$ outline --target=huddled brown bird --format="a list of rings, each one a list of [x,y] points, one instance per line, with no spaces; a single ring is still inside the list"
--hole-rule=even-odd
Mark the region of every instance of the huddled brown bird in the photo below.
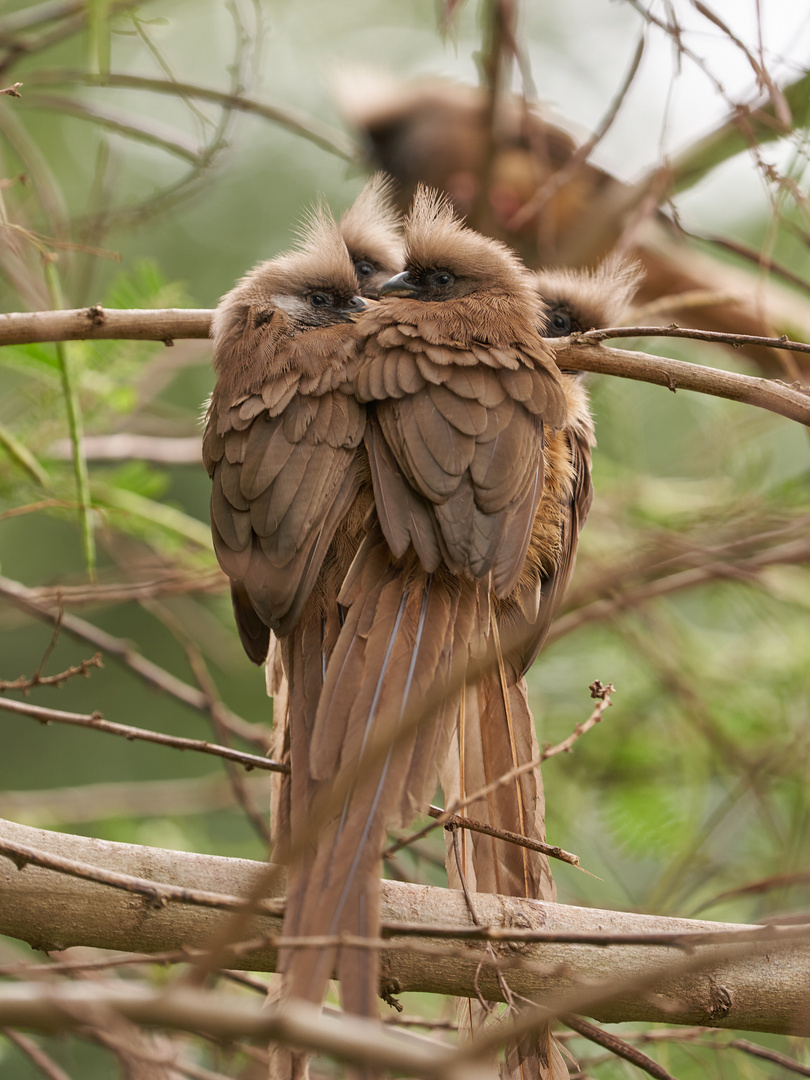
[[[276,760],[290,762],[290,710],[310,716],[303,730],[309,731],[320,694],[323,677],[336,637],[337,591],[362,538],[362,514],[358,506],[351,529],[341,528],[334,549],[329,552],[326,561],[327,574],[322,576],[318,586],[320,609],[308,618],[295,640],[293,649],[281,645],[275,636],[271,637],[267,666],[267,690],[273,697],[273,755]],[[355,201],[340,218],[337,227],[355,270],[358,293],[365,298],[377,298],[381,285],[404,266],[400,219],[392,204],[392,184],[384,174],[378,172],[367,182]],[[291,778],[282,774],[274,774],[271,796],[271,830],[279,851],[283,851],[294,829],[291,819]],[[298,790],[295,804],[299,809],[298,830],[303,826],[301,815],[309,812],[312,791],[307,787],[307,795]],[[295,700],[290,702],[290,683],[284,667],[295,666],[293,689]],[[306,773],[297,769],[299,783]]]
[[[349,378],[358,346],[353,320],[368,303],[360,296],[355,268],[337,225],[320,209],[311,217],[298,250],[256,266],[220,303],[212,324],[217,381],[208,412],[202,455],[212,481],[211,520],[216,556],[229,577],[237,625],[247,654],[258,664],[266,658],[270,630],[279,635],[291,710],[299,724],[287,726],[287,702],[278,701],[277,721],[288,756],[304,755],[292,778],[277,789],[275,809],[284,820],[277,828],[278,839],[289,840],[289,831],[306,817],[311,790],[306,767],[308,732],[320,692],[325,642],[336,637],[338,613],[334,598],[359,540],[345,534],[360,525],[349,514],[361,485],[358,455],[365,424],[365,412],[350,391]],[[341,566],[341,539],[348,550]]]
[[[592,497],[590,469],[593,428],[582,376],[562,371],[562,383],[567,402],[566,427],[544,433],[545,490],[534,528],[549,520],[559,532],[559,544],[552,566],[546,566],[531,586],[539,595],[531,618],[506,608],[500,612],[499,625],[508,626],[514,644],[499,651],[496,665],[468,684],[461,700],[451,748],[439,771],[448,806],[462,801],[462,815],[533,840],[545,841],[544,787],[539,767],[523,772],[506,782],[496,782],[518,767],[540,758],[534,719],[529,706],[525,673],[539,651],[573,572],[579,533],[586,520]],[[618,325],[639,284],[640,268],[627,260],[610,257],[594,271],[551,270],[534,273],[532,280],[545,309],[541,335],[552,338],[597,327]],[[556,893],[547,857],[543,853],[479,833],[459,830],[448,834],[447,871],[451,885],[475,891],[553,901]],[[508,1048],[502,1077],[566,1077],[567,1069],[547,1028]],[[479,1032],[490,1016],[487,1008],[472,999],[461,999],[458,1006],[460,1028],[471,1036]],[[466,803],[473,793],[486,789],[485,795]]]
[[[271,629],[277,640],[269,661],[276,694],[274,716],[291,758],[292,778],[277,798],[282,840],[304,836],[291,859],[284,937],[347,934],[377,937],[380,860],[387,829],[406,823],[431,800],[439,767],[448,793],[476,790],[478,775],[491,778],[537,755],[523,675],[539,649],[572,569],[577,537],[589,504],[590,421],[580,380],[560,373],[541,334],[597,324],[622,275],[608,272],[552,290],[503,245],[464,228],[443,198],[418,190],[406,227],[406,271],[390,277],[402,264],[400,240],[383,181],[375,178],[337,226],[322,207],[311,216],[297,250],[257,266],[222,300],[212,327],[217,381],[207,419],[203,456],[212,481],[211,517],[216,553],[229,578],[241,640],[254,663],[265,660]],[[284,949],[285,993],[320,1003],[336,965],[346,1009],[375,1016],[379,977],[376,951],[346,947]],[[454,871],[472,889],[544,897],[552,888],[546,860],[516,847],[503,851],[470,838]],[[502,788],[481,815],[536,839],[543,834],[542,781],[532,774]],[[560,1054],[547,1038],[518,1048],[509,1066],[526,1077],[566,1076]],[[334,787],[345,795],[318,837],[308,835],[309,818],[327,805]],[[290,1053],[277,1055],[274,1076],[306,1076],[305,1060]],[[370,307],[359,293],[382,298]]]
[[[319,838],[317,854],[308,872],[297,929],[305,937],[341,934],[377,937],[380,857],[387,828],[403,824],[428,803],[436,784],[436,762],[446,759],[469,663],[497,662],[503,636],[519,677],[541,639],[517,643],[515,634],[537,623],[542,579],[552,578],[565,542],[575,470],[570,461],[556,479],[548,468],[545,433],[565,428],[569,420],[563,380],[538,332],[544,313],[533,282],[518,259],[502,245],[464,228],[443,199],[421,190],[406,225],[406,271],[381,288],[381,302],[358,320],[362,357],[352,386],[368,410],[365,437],[375,507],[369,528],[339,595],[345,618],[326,674],[310,750],[310,767],[316,779],[335,775],[346,801]],[[289,994],[320,1002],[336,964],[346,1009],[375,1015],[379,965],[374,951],[346,947],[291,950],[285,965]]]

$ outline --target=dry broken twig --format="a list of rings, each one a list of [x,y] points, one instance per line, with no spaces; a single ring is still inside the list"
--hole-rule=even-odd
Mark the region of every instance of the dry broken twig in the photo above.
[[[0,692],[11,690],[27,692],[36,687],[51,686],[59,688],[72,677],[77,676],[89,677],[89,668],[95,667],[99,668],[103,667],[101,653],[96,653],[93,657],[69,668],[62,672],[49,676],[43,676],[36,672],[32,677],[21,676],[13,680],[0,680]]]

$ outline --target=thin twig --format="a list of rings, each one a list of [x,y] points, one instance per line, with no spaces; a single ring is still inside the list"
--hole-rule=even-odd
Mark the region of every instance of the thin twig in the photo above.
[[[611,683],[605,689],[600,682],[593,685],[599,688],[596,694],[591,690],[593,696],[602,696],[600,701],[587,719],[576,726],[572,734],[560,743],[544,749],[538,757],[513,768],[480,789],[455,802],[446,811],[432,805],[428,812],[434,820],[415,833],[401,839],[387,849],[385,854],[392,854],[420,839],[436,828],[457,823],[474,831],[486,831],[488,835],[496,835],[487,828],[478,828],[479,823],[464,825],[472,820],[457,816],[458,811],[484,797],[497,788],[510,782],[527,772],[535,770],[546,760],[561,753],[569,752],[575,741],[602,720],[603,713],[611,704],[611,693],[615,691]],[[502,831],[497,832],[501,837],[579,867],[579,858],[557,847],[550,846],[536,840],[527,841],[514,833],[515,840]]]
[[[574,866],[580,867],[580,861],[578,856],[557,846],[490,825],[484,822],[452,813],[448,814],[443,808],[431,804],[427,812],[431,818],[442,819],[441,823],[445,828],[449,827],[460,828],[485,835],[536,851]],[[389,855],[394,853],[399,845],[392,845],[384,854]]]
[[[610,339],[629,337],[662,337],[685,338],[725,344],[735,348],[742,348],[748,345],[752,345],[790,350],[795,352],[810,353],[810,343],[791,341],[786,334],[776,338],[764,336],[739,334],[680,327],[676,324],[671,324],[665,327],[645,326],[621,327],[589,330],[571,337],[571,342],[596,343]]]
[[[29,80],[39,86],[47,84],[75,84],[107,88],[129,88],[205,101],[235,111],[254,115],[285,128],[348,161],[353,162],[359,158],[359,147],[340,130],[331,128],[303,112],[291,108],[262,103],[238,93],[229,93],[189,83],[117,73],[98,75],[86,72],[56,69],[41,71],[29,76]]]
[[[725,1044],[729,1047],[778,1065],[789,1071],[810,1078],[810,1067],[804,1065],[792,1058],[778,1052],[759,1045],[748,1040],[740,1039],[735,1039]]]
[[[75,606],[124,603],[162,597],[168,597],[193,593],[214,593],[224,591],[229,581],[217,566],[208,570],[196,571],[169,571],[163,576],[154,576],[141,581],[113,581],[107,584],[99,583],[75,585],[42,586],[30,590],[33,597],[46,604],[61,603],[66,609]],[[258,723],[255,729],[260,730]]]
[[[80,714],[51,709],[7,699],[0,699],[0,709],[33,718],[44,724],[61,723],[88,728],[123,737],[129,740],[140,740],[179,749],[207,754],[235,762],[248,770],[255,769],[287,773],[290,765],[205,741],[170,735],[104,720],[100,713]]]
[[[588,1022],[577,1016],[569,1015],[561,1017],[562,1022],[583,1037],[609,1050],[612,1054],[630,1062],[642,1071],[659,1080],[676,1080],[671,1074],[651,1058],[636,1048],[631,1046],[614,1034],[606,1031],[594,1024]]]
[[[71,1080],[70,1076],[35,1042],[27,1036],[8,1028],[1,1028],[0,1033],[19,1049],[49,1080]]]
[[[198,711],[208,712],[209,703],[203,693],[143,656],[128,642],[109,634],[79,617],[68,614],[61,615],[61,608],[40,598],[35,590],[31,590],[13,580],[0,576],[0,594],[31,614],[51,624],[60,617],[63,630],[74,637],[91,643],[106,655],[114,656],[148,684],[165,692]],[[269,747],[269,739],[262,725],[250,723],[228,709],[226,716],[228,726],[235,734],[259,745]]]
[[[518,232],[525,227],[538,212],[552,199],[555,194],[587,161],[591,154],[611,128],[633,84],[642,58],[646,39],[642,34],[623,83],[611,103],[606,113],[588,140],[579,147],[562,167],[551,174],[526,203],[518,209],[506,223],[506,228],[513,232]]]
[[[97,653],[92,657],[55,675],[43,676],[37,673],[30,677],[20,676],[14,680],[0,680],[0,692],[14,690],[27,692],[35,687],[50,686],[60,687],[71,678],[78,675],[80,676],[89,677],[89,669],[93,667],[99,668],[103,667],[101,653]]]

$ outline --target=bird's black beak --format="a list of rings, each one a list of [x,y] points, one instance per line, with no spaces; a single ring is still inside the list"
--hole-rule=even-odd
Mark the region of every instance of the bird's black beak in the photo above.
[[[391,278],[382,285],[379,291],[380,298],[387,296],[410,298],[418,298],[421,293],[420,287],[411,280],[408,270]]]
[[[369,307],[368,300],[356,294],[342,309],[343,313],[350,316],[358,315]]]

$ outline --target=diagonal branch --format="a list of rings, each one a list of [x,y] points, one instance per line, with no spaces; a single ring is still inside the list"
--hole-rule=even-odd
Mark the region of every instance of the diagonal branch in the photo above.
[[[238,94],[219,91],[209,87],[169,80],[114,73],[99,75],[79,71],[61,70],[46,70],[28,76],[31,83],[40,86],[47,84],[65,85],[75,84],[100,87],[129,88],[205,101],[232,110],[254,115],[284,128],[311,141],[322,148],[350,162],[357,161],[358,146],[342,132],[329,127],[301,111],[290,108],[267,104]]]

